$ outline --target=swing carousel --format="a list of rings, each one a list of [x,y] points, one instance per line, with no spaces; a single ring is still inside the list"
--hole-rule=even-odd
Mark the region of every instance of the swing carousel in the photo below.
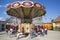
[[[7,7],[7,11],[6,11],[8,15],[16,17],[21,19],[21,24],[19,24],[19,30],[18,28],[19,32],[22,31],[23,27],[24,29],[24,33],[30,33],[30,29],[33,28],[34,28],[34,24],[32,24],[32,19],[37,17],[41,17],[41,16],[45,15],[46,11],[44,5],[43,5],[40,3],[30,1],[26,0],[21,2],[20,1],[14,2],[8,5]]]

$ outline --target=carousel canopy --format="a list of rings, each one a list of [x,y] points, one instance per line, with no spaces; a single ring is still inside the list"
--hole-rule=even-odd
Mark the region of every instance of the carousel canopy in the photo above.
[[[29,19],[37,17],[44,15],[46,12],[45,7],[41,4],[29,1],[24,1],[22,2],[17,2],[11,3],[11,4],[7,6],[7,11],[6,11],[8,15],[17,17],[18,18],[22,18],[31,20]]]

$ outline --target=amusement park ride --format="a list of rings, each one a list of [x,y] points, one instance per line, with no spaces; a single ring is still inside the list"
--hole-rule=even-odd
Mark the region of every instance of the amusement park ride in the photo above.
[[[19,1],[12,3],[7,6],[7,11],[6,11],[8,15],[16,17],[21,19],[21,24],[20,24],[18,29],[19,31],[17,32],[21,32],[22,30],[23,27],[24,29],[24,33],[30,33],[30,29],[33,28],[34,28],[34,24],[32,24],[32,18],[38,17],[42,17],[40,16],[45,15],[46,11],[45,8],[42,4],[34,2],[27,0],[20,2]]]

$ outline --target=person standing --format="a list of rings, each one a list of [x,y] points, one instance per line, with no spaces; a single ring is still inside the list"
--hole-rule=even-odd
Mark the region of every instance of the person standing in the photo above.
[[[47,32],[48,30],[45,26],[44,31],[45,35],[47,35]]]
[[[10,30],[8,32],[9,37],[11,37],[13,30],[11,27]]]
[[[43,26],[40,26],[40,36],[44,36],[44,30]]]

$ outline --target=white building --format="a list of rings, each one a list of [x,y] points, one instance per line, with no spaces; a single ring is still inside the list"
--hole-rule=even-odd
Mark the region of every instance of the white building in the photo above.
[[[54,30],[58,28],[59,30],[60,26],[60,16],[59,16],[54,20],[53,21],[53,26]]]

